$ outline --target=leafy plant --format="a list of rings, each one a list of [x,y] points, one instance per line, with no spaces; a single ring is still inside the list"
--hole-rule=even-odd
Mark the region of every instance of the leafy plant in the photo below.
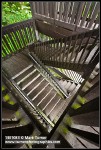
[[[2,26],[4,26],[18,22],[26,20],[31,18],[32,16],[29,2],[2,2]]]

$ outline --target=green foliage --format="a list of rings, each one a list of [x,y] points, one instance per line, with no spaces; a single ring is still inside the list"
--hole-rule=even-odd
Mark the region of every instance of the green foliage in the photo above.
[[[79,94],[77,98],[79,103],[81,104],[85,104],[87,100],[85,98],[80,96]]]
[[[2,2],[2,26],[8,25],[11,24],[22,21],[29,19],[32,17],[30,6],[29,2]]]
[[[73,122],[72,118],[70,116],[66,116],[64,119],[64,123],[69,126],[71,126]]]
[[[76,109],[80,108],[81,106],[81,105],[75,102],[75,103],[72,104],[71,108]]]
[[[59,131],[64,134],[66,135],[68,132],[69,131],[68,128],[63,125],[60,125],[59,127]]]

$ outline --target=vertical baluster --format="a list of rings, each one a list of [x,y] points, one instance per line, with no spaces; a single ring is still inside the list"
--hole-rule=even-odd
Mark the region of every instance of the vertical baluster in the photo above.
[[[32,39],[33,43],[35,40],[35,35],[33,27],[33,22],[31,22],[31,27]]]
[[[70,56],[68,64],[68,68],[70,64],[71,63],[72,63],[71,59],[72,60],[73,53],[74,53],[77,41],[78,35],[76,35],[74,44],[73,45],[73,49]]]
[[[6,39],[12,51],[13,52],[14,52],[14,48],[10,39],[8,35],[8,33],[4,36],[6,36]]]
[[[90,19],[91,17],[92,19],[92,15],[96,6],[96,2],[92,2],[92,3],[89,10],[87,18],[88,21],[87,22],[85,25],[85,27],[87,27],[89,23]]]
[[[39,4],[39,14],[41,14],[41,3],[40,2],[36,2]]]
[[[48,59],[47,58],[46,49],[46,42],[44,40],[44,60]]]
[[[92,62],[99,53],[99,46],[93,56],[89,62],[90,65]]]
[[[34,11],[34,15],[36,12],[38,15],[38,6],[37,2],[30,2],[31,12],[32,10],[32,15],[33,17],[33,13]],[[33,10],[33,9],[34,9],[35,10]]]
[[[45,16],[49,16],[49,11],[48,2],[44,2],[45,6],[44,9],[45,7]]]
[[[41,44],[40,49],[41,57],[40,57],[42,61],[44,58],[44,43],[42,41]]]
[[[7,56],[9,53],[3,40],[2,41],[2,50]]]
[[[11,53],[6,44],[4,40],[2,38],[2,43],[4,46],[5,51],[6,49],[7,54],[10,54]]]
[[[53,50],[53,42],[51,42],[49,47],[50,51],[50,59],[52,62]],[[50,43],[50,40],[49,41]]]
[[[31,29],[31,22],[29,22],[28,25],[29,32],[31,43],[33,41]]]
[[[6,45],[9,50],[9,52],[12,52],[12,50],[8,43],[7,38],[6,39],[5,35],[3,35],[2,38],[6,44]]]
[[[58,12],[57,7],[57,2],[54,2],[54,18],[56,21],[57,17],[57,10]]]
[[[27,42],[26,44],[30,43],[29,42],[29,41],[26,29],[26,25],[23,24],[23,27],[26,38]]]
[[[16,33],[19,40],[19,43],[22,50],[23,47],[21,37],[20,35],[18,26],[14,28],[18,29],[17,30]]]
[[[92,31],[91,33],[90,31],[89,36],[86,42],[82,52],[78,62],[77,68],[80,68],[80,64],[81,58],[82,58],[85,51],[89,43],[89,41],[92,35]]]
[[[63,44],[64,44],[63,49],[63,54],[61,58],[61,62],[65,62],[66,51],[67,43],[67,39],[65,37]]]
[[[24,47],[24,43],[25,45],[23,37],[21,30],[21,26],[22,25],[18,26],[18,30],[19,36],[21,43],[23,49]]]
[[[50,53],[49,52],[50,57],[50,61],[51,60],[52,54],[52,43],[53,42],[49,41],[49,48],[48,46]]]
[[[26,47],[27,44],[26,43],[24,39],[24,34],[23,29],[23,25],[20,25],[20,30],[19,31],[21,36],[23,47],[23,48]]]
[[[73,10],[70,23],[73,24],[74,24],[75,19],[77,14],[77,7],[78,9],[79,2],[73,2]]]
[[[87,17],[91,4],[91,2],[86,2],[86,6],[83,17],[82,18],[80,26],[83,27],[85,24],[85,20],[86,22]]]
[[[37,11],[38,15],[40,10],[39,9],[39,2],[35,2],[36,4]]]
[[[15,52],[17,48],[12,37],[12,36],[11,32],[12,34],[11,28],[8,32],[8,36],[11,42],[13,47],[13,51]],[[10,32],[10,33],[9,34],[9,32]]]
[[[29,43],[31,42],[31,38],[29,29],[28,22],[26,25],[26,29],[28,37]]]
[[[38,2],[40,3],[40,7],[41,15],[45,14],[44,13],[43,4],[43,2]]]
[[[49,43],[50,42],[47,42],[46,47],[46,53],[47,57],[46,60],[49,60],[50,56],[50,51],[48,47]]]
[[[89,51],[86,56],[82,62],[82,65],[84,65],[84,64],[92,50],[94,48],[99,37],[100,36],[97,36],[92,44],[89,49]]]
[[[33,51],[39,58],[38,54],[39,56],[39,46],[37,46],[37,43],[34,43]]]
[[[69,37],[69,43],[67,44],[69,44],[68,48],[67,55],[68,56],[71,48],[72,41],[72,37],[73,36]],[[65,63],[65,67],[66,66],[68,65],[66,64],[68,60],[68,58],[67,56]],[[68,63],[69,63],[69,62],[68,61]]]
[[[71,2],[65,2],[67,3],[66,10],[64,18],[65,23],[66,21],[67,23],[69,19],[69,15],[71,4]]]
[[[60,2],[59,13],[59,20],[62,20],[62,12],[63,2]]]
[[[34,21],[32,21],[32,26],[34,33],[34,37],[35,43],[38,39],[39,41],[38,32],[37,30],[36,30]]]
[[[75,23],[77,27],[80,23],[80,20],[84,6],[85,2],[80,2],[79,7],[79,9],[77,13],[77,17]]]
[[[45,9],[46,5],[45,3],[47,2],[43,2],[43,15],[47,16],[46,11],[46,7]]]
[[[52,2],[48,2],[49,10],[49,17],[52,18],[53,17],[52,14]]]
[[[96,17],[98,12],[100,11],[99,6],[100,8],[99,3],[99,1],[96,5],[96,6],[92,15],[92,17],[89,23],[88,28],[92,28],[91,27]]]
[[[99,16],[99,12],[95,21],[95,23],[93,27],[93,29],[95,29],[99,27],[99,21],[100,23]],[[97,26],[97,27],[96,28],[96,26]]]
[[[18,28],[14,27],[12,29],[17,41],[18,45],[18,48],[20,51],[21,47],[20,41],[17,34],[17,29]]]
[[[16,51],[20,50],[19,49],[18,43],[15,37],[14,32],[12,29],[13,33],[12,31],[12,37],[15,44],[17,48]]]
[[[56,49],[56,47],[55,49],[56,45],[55,40],[54,38],[54,54]],[[55,64],[55,55],[53,55],[53,60]]]
[[[62,49],[63,43],[63,39],[61,37],[60,43],[60,47],[59,50],[60,48],[59,53],[59,62],[61,62],[61,55],[63,52],[63,47]]]
[[[2,49],[2,56],[3,58],[7,56],[6,55],[4,51]]]
[[[42,43],[40,43],[39,46],[39,58],[40,58],[42,53],[41,49],[42,47]]]
[[[53,54],[52,47],[52,41],[49,45],[50,49],[50,59],[52,62],[52,52]]]
[[[68,23],[70,23],[71,18],[73,10],[73,5],[74,7],[73,2],[71,2],[71,3],[68,16]]]
[[[37,2],[30,2],[30,5],[32,13],[33,13],[33,4],[35,6],[34,13],[38,13],[37,4]]]
[[[59,39],[57,39],[56,46],[55,59],[56,62],[58,62],[58,58],[57,60],[58,57],[57,54],[59,51]]]
[[[76,55],[73,62],[74,66],[73,64],[73,68],[77,62],[76,63],[76,59],[78,55],[81,50],[82,43],[85,35],[84,33],[81,37],[80,43],[78,49],[76,51]]]

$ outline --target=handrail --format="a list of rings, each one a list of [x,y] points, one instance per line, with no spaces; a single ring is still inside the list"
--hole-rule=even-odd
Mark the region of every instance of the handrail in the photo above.
[[[34,19],[30,19],[26,20],[19,22],[8,25],[2,27],[2,34],[5,30],[10,29],[16,26],[23,24],[25,24],[33,20]]]
[[[65,95],[66,98],[70,97],[66,94],[68,93],[65,93],[65,92],[60,86],[57,82],[55,78],[50,72],[43,64],[37,57],[35,54],[31,55],[30,51],[28,54],[31,58],[37,65],[38,66],[37,69],[39,67],[41,72],[45,77],[45,79],[46,77],[49,82],[50,80],[50,84],[53,84],[55,89],[59,94],[59,91],[62,95],[61,96],[63,95],[63,98]]]
[[[49,65],[55,67],[61,68],[68,69],[80,72],[84,72],[89,68],[94,57],[99,50],[99,29],[100,28],[96,29],[81,33],[77,34],[62,38],[52,40],[44,42],[36,43],[30,43],[29,46],[29,51],[32,53],[36,54],[37,56],[45,65]],[[92,55],[91,53],[92,51]]]
[[[9,58],[10,57],[14,54],[23,50],[27,47],[29,43],[34,42],[34,43],[37,42],[36,37],[35,29],[35,25],[33,19],[30,19],[20,22],[12,24],[2,27],[2,58],[5,59]],[[49,40],[49,38],[50,37],[46,36],[42,38],[47,39]],[[38,34],[39,37],[43,36],[43,34],[39,33]]]
[[[54,123],[41,111],[38,107],[34,106],[34,104],[33,104],[31,99],[25,95],[25,94],[21,89],[16,83],[13,79],[9,79],[9,78],[6,74],[4,70],[2,70],[3,74],[3,78],[5,79],[7,85],[8,83],[12,88],[14,93],[14,91],[17,91],[19,94],[19,98],[20,96],[24,98],[25,101],[24,102],[25,106],[27,103],[27,107],[30,107],[28,108],[27,108],[29,112],[30,111],[30,113],[32,109],[34,113],[35,110],[36,114],[40,115],[41,119],[43,120],[52,127],[54,127]],[[29,109],[30,108],[30,110]]]

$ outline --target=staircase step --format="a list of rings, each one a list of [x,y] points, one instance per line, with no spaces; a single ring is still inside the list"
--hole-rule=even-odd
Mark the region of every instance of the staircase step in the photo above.
[[[99,146],[94,144],[93,142],[90,142],[78,136],[77,135],[77,139],[85,145],[87,149],[99,149]]]
[[[38,86],[42,83],[40,82],[44,82],[42,81],[45,80],[41,75],[40,76],[39,75],[37,79],[36,77],[36,81],[35,79],[26,89],[24,89],[25,94],[26,92],[28,96],[34,89],[34,88],[38,88],[36,87]]]
[[[25,67],[27,67],[32,64],[32,60],[31,62],[30,58],[26,57],[24,54],[20,53],[19,53],[15,55],[4,61],[3,60],[2,67],[2,68],[7,72],[10,77],[14,77],[15,76],[23,70],[27,68]]]
[[[71,81],[68,81],[65,87],[65,88],[68,92],[69,87],[72,85]]]
[[[43,95],[40,93],[44,92],[43,93],[45,92],[45,87],[49,85],[48,84],[46,81],[44,81],[33,91],[31,91],[33,92],[29,94],[29,97],[34,100],[36,98],[33,98],[37,95],[41,95],[39,94]]]
[[[59,96],[57,93],[55,97],[54,96],[51,102],[49,104],[45,109],[44,111],[47,116],[49,115],[51,111],[54,106],[58,101],[60,97]]]
[[[23,73],[21,74],[16,78],[15,77],[15,81],[18,85],[26,79],[36,71],[36,70],[33,66],[31,67]]]
[[[44,99],[48,99],[47,98],[53,89],[52,87],[41,100],[37,105],[38,106],[42,104],[40,103],[44,103],[42,102],[46,100]]]
[[[50,92],[47,97],[43,100],[39,106],[40,110],[41,108],[43,112],[44,108],[45,107],[47,106],[48,107],[49,107],[49,104],[48,106],[47,105],[49,102],[53,97],[55,93],[55,92],[51,90],[54,88],[51,88]]]
[[[19,73],[12,77],[12,79],[16,79],[17,78],[22,74],[32,67],[34,65],[32,64],[29,65],[24,69],[19,72]]]
[[[38,72],[36,71],[24,81],[18,85],[23,89],[21,90],[23,90],[31,84],[31,83],[36,79],[34,78],[38,76]]]
[[[74,134],[69,131],[68,130],[67,128],[67,133],[64,134],[63,131],[60,131],[61,135],[66,139],[64,140],[68,140],[67,141],[71,146],[72,148],[77,149],[85,149],[86,148],[85,145],[84,145],[78,140]]]
[[[52,121],[53,121],[63,106],[65,102],[66,101],[62,101],[64,100],[60,98],[54,106],[53,109],[49,115],[49,117],[51,120]]]
[[[69,92],[71,92],[76,88],[76,84],[74,83],[72,83],[70,87],[68,89]]]
[[[75,124],[73,123],[71,127],[77,129],[88,132],[96,134],[99,134],[90,126],[89,126],[85,125],[87,126],[83,125]]]

